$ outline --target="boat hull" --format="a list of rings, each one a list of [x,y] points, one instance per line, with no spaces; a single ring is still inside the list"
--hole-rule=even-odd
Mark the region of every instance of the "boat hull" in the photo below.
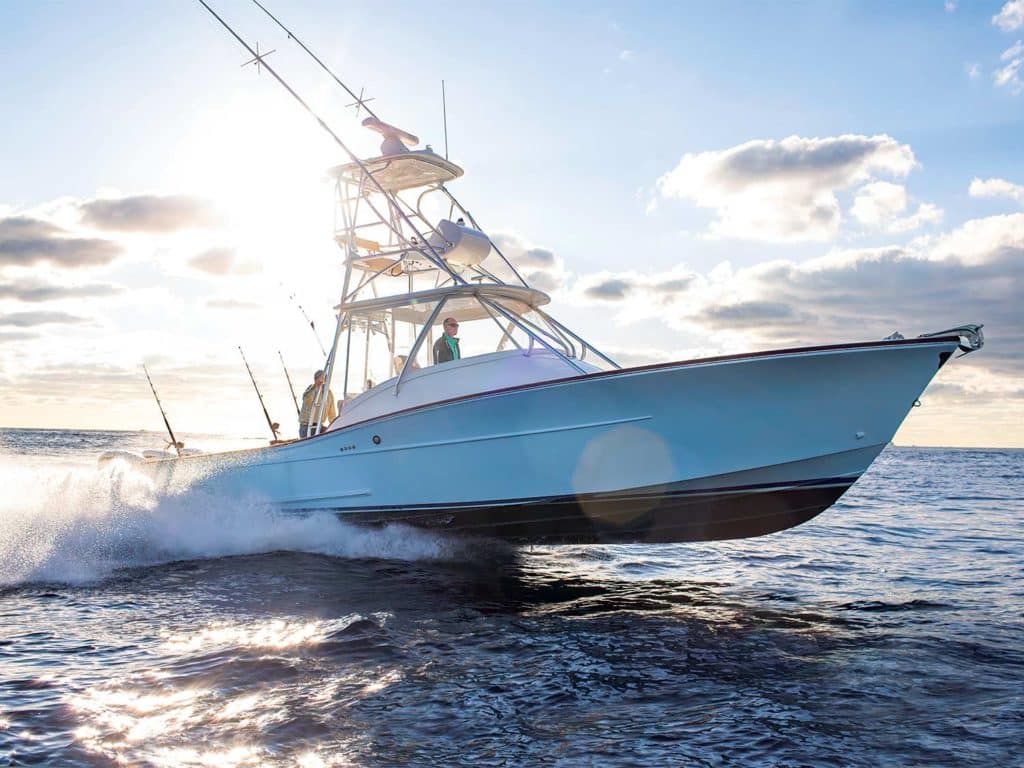
[[[401,523],[464,534],[538,543],[703,541],[764,535],[803,523],[830,506],[860,476],[889,441],[934,374],[956,348],[955,338],[783,351],[621,370],[510,388],[417,407],[337,429],[311,439],[252,452],[160,462],[166,475],[180,486],[200,482],[216,492],[257,497],[293,514],[333,513],[348,521],[367,524]]]
[[[661,486],[626,493],[525,500],[484,507],[478,506],[455,508],[356,512],[345,515],[347,521],[373,525],[402,524],[478,537],[497,538],[516,543],[571,544],[596,543],[655,543],[708,541],[756,537],[790,528],[812,519],[833,504],[853,483],[848,479],[785,486],[722,488],[709,492],[674,491]]]

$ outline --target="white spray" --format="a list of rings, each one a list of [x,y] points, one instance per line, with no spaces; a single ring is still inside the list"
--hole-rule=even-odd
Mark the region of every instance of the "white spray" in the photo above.
[[[451,540],[405,528],[365,529],[343,524],[330,513],[302,518],[282,514],[260,501],[218,497],[198,489],[162,499],[150,479],[123,461],[114,461],[99,469],[22,463],[9,456],[0,456],[0,476],[5,489],[0,504],[0,587],[30,582],[82,582],[100,578],[119,568],[167,562],[284,550],[308,552],[355,558],[369,557],[404,560],[437,560],[460,556]]]

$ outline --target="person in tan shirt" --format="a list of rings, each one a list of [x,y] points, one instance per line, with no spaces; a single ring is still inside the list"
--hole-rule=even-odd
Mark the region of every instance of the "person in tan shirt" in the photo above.
[[[313,383],[307,387],[302,396],[302,404],[299,416],[299,438],[305,438],[323,431],[337,416],[337,411],[333,393],[328,389],[327,398],[322,414],[323,420],[320,425],[310,424],[310,420],[314,417],[313,408],[322,392],[325,380],[324,370],[317,370],[314,375]]]

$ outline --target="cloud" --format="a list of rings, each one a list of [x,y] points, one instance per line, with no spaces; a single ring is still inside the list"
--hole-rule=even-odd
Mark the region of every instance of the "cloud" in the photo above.
[[[931,243],[927,243],[923,251],[919,251],[923,258],[948,261],[955,260],[968,265],[979,265],[989,263],[1008,253],[1017,252],[1024,253],[1024,213],[993,216],[968,221],[956,229]]]
[[[981,76],[981,66],[975,62],[973,63],[968,63],[964,65],[964,70],[970,79],[975,80]]]
[[[992,23],[1004,31],[1012,31],[1021,28],[1024,24],[1024,0],[1010,0],[1002,6],[1000,12],[991,18]]]
[[[163,233],[183,229],[208,227],[217,225],[217,220],[213,215],[210,203],[199,198],[183,195],[138,195],[128,197],[109,199],[98,199],[83,203],[79,207],[83,223],[100,229],[127,232]]]
[[[618,57],[620,61],[627,62],[632,61],[635,57],[635,52],[629,49],[624,49],[619,53]]]
[[[25,331],[0,331],[0,344],[28,340],[37,338],[37,334]]]
[[[86,318],[69,314],[65,312],[47,311],[28,311],[5,314],[0,314],[0,326],[6,326],[24,328],[50,324],[73,324],[89,322]]]
[[[219,247],[209,249],[189,259],[188,264],[195,269],[211,275],[221,276],[230,275],[249,275],[261,270],[260,264],[253,262],[245,262],[238,260],[234,249]]]
[[[575,287],[576,292],[582,299],[608,303],[622,302],[634,299],[648,307],[656,307],[671,303],[693,283],[697,276],[687,271],[676,270],[655,276],[646,276],[635,272],[619,273],[603,272],[581,278]]]
[[[1008,88],[1012,92],[1017,94],[1024,90],[1024,82],[1021,78],[1021,71],[1024,64],[1024,42],[1018,41],[1004,52],[999,59],[1007,64],[994,72],[993,77],[996,86]]]
[[[836,137],[806,138],[794,135],[781,140],[753,140],[729,149],[685,154],[675,168],[662,176],[656,184],[660,197],[689,200],[701,207],[714,209],[716,216],[710,227],[711,236],[776,241],[829,240],[838,232],[842,215],[836,193],[868,181],[880,174],[903,177],[917,165],[911,148],[886,135],[869,136],[848,134]]]
[[[627,323],[655,318],[689,338],[700,338],[707,354],[854,339],[882,338],[895,330],[910,334],[941,330],[965,322],[984,322],[990,341],[982,363],[988,371],[1008,379],[1024,375],[1024,312],[1020,308],[1020,297],[1024,295],[1024,213],[974,219],[943,235],[918,238],[909,245],[861,249],[834,249],[818,258],[798,263],[786,260],[771,261],[737,269],[725,262],[705,274],[693,273],[671,295],[671,300],[655,304],[651,288],[679,278],[684,269],[643,275],[632,272],[596,274],[579,278],[572,294],[582,303],[616,307],[616,320]]]
[[[904,211],[907,206],[907,197],[906,188],[902,185],[882,181],[868,184],[861,188],[857,194],[850,210],[851,215],[862,224],[877,227]]]
[[[37,279],[26,279],[7,283],[0,283],[0,299],[13,299],[19,301],[32,303],[75,298],[92,298],[116,295],[124,290],[119,286],[111,284],[62,285],[43,282]]]
[[[869,183],[859,189],[849,212],[856,220],[867,227],[878,229],[893,233],[911,231],[923,225],[939,223],[944,213],[935,204],[923,203],[919,205],[916,213],[906,216],[901,216],[908,207],[908,196],[904,185],[881,181]]]
[[[968,192],[971,197],[986,198],[1006,197],[1024,205],[1024,185],[1015,184],[1003,179],[997,178],[984,179],[974,178],[970,183]]]
[[[634,285],[632,281],[621,278],[611,277],[598,280],[583,288],[584,295],[593,299],[611,301],[618,301],[624,299],[632,292]]]
[[[545,269],[549,269],[555,266],[556,261],[553,252],[549,250],[541,248],[529,248],[524,251],[519,258],[519,264],[525,267],[531,267]]]
[[[944,7],[945,12],[950,13],[955,12],[957,5],[956,0],[945,0]]]
[[[497,233],[492,238],[495,245],[510,261],[531,286],[548,293],[555,292],[564,286],[568,278],[562,259],[549,249],[530,245],[520,236],[509,233]],[[514,281],[514,275],[497,259],[489,257],[484,266],[506,281]]]
[[[782,324],[787,326],[797,323],[811,322],[815,319],[813,315],[797,311],[785,302],[765,300],[751,300],[728,304],[708,307],[700,317],[714,326],[721,328],[760,328],[768,324],[775,326]]]
[[[121,254],[120,246],[113,242],[101,239],[76,237],[54,224],[40,219],[26,216],[0,217],[0,266],[14,266],[25,267],[44,262],[67,268],[77,268],[108,264]]]

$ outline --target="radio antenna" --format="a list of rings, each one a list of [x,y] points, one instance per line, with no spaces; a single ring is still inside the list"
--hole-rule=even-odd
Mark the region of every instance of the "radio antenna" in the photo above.
[[[445,86],[445,82],[442,78],[441,84],[442,88],[442,100],[443,122],[443,126],[445,149],[445,159],[447,160],[449,156],[448,145],[448,133],[447,129],[446,106]]]
[[[145,364],[143,364],[144,372],[160,411],[166,428],[170,437],[170,444],[174,447],[179,459],[182,455],[182,450],[183,444],[177,441],[154,385]]]
[[[257,384],[252,371],[248,363],[241,346],[238,348],[253,385],[256,392],[269,428],[272,433],[274,442],[278,440],[279,424],[272,422]]]
[[[346,106],[355,106],[357,115],[360,106],[372,117],[380,119],[366,103],[374,99],[363,99],[363,91],[361,90],[358,96],[314,53],[262,4],[257,0],[252,1],[287,34],[289,38],[293,40],[340,86],[356,101],[352,104]]]

